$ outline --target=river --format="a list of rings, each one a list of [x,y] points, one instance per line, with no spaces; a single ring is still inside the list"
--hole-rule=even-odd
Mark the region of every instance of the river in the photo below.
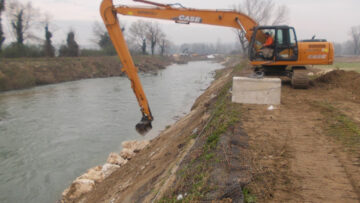
[[[97,165],[102,165],[110,152],[119,152],[121,148],[121,141],[138,139],[137,140],[153,138],[163,129],[190,111],[191,106],[195,100],[209,85],[213,79],[214,70],[222,68],[220,64],[204,61],[199,61],[181,65],[172,65],[161,71],[156,75],[148,74],[141,74],[141,80],[149,101],[154,118],[152,131],[144,137],[136,133],[134,126],[142,117],[128,78],[121,77],[90,79],[37,87],[24,90],[6,92],[0,94],[0,202],[33,202],[39,203],[56,202],[61,196],[62,191],[78,176],[88,169]]]

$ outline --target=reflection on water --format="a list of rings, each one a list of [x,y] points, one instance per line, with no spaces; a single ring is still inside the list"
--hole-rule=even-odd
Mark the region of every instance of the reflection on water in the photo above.
[[[210,83],[214,69],[220,69],[221,65],[208,62],[192,62],[185,65],[173,65],[155,75],[140,75],[154,117],[153,130],[145,137],[139,136],[134,129],[135,124],[141,119],[141,113],[127,78],[119,78],[91,79],[38,87],[26,90],[8,92],[0,94],[0,202],[54,202],[60,198],[61,193],[75,178],[83,173],[90,167],[103,164],[110,152],[121,150],[121,141],[136,139],[147,139],[155,136],[167,125],[173,123],[174,119],[188,112],[193,102]]]

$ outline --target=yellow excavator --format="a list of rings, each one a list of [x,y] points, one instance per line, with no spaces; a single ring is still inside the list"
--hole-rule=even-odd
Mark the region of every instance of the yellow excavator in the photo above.
[[[143,89],[135,66],[125,41],[123,33],[116,14],[174,21],[176,23],[187,24],[194,23],[221,26],[235,28],[242,31],[249,42],[249,59],[255,71],[268,75],[283,75],[291,78],[291,83],[294,88],[308,88],[309,84],[309,80],[305,70],[307,65],[323,65],[332,64],[334,59],[334,49],[333,44],[321,39],[315,39],[298,41],[293,27],[285,26],[260,26],[250,17],[242,13],[226,10],[206,10],[187,8],[179,4],[163,4],[145,0],[135,0],[133,1],[152,5],[151,7],[129,6],[124,5],[114,6],[112,0],[103,0],[101,4],[100,11],[103,20],[113,44],[123,65],[122,71],[124,71],[131,82],[132,88],[138,101],[142,114],[142,120],[136,125],[136,129],[140,134],[144,134],[152,128],[151,123],[154,119],[151,113],[147,99]],[[270,45],[264,48],[264,44],[267,43],[269,36],[273,39]]]

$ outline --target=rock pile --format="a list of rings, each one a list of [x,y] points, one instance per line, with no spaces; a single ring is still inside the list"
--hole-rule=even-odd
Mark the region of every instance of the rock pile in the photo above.
[[[94,189],[96,184],[102,182],[102,181],[124,165],[138,153],[148,145],[150,141],[126,141],[122,143],[123,150],[119,153],[110,153],[106,163],[102,166],[97,166],[88,170],[86,173],[80,176],[74,181],[72,183],[62,194],[62,202],[70,202],[81,197],[84,194],[89,192]]]

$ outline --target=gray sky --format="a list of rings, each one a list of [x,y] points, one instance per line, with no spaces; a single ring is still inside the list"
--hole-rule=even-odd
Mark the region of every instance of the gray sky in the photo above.
[[[289,9],[289,19],[287,24],[295,27],[299,39],[309,38],[314,34],[319,38],[325,38],[330,41],[341,42],[346,41],[349,37],[349,30],[351,26],[360,25],[360,13],[358,10],[360,7],[360,0],[273,0],[278,4],[285,4]],[[76,32],[78,42],[82,45],[92,45],[91,39],[93,39],[92,26],[95,21],[101,22],[99,11],[100,0],[35,0],[31,2],[35,8],[39,8],[41,12],[50,14],[56,27],[53,40],[57,43],[65,42],[66,33],[72,28]],[[236,37],[230,28],[226,28],[202,25],[181,25],[166,21],[158,21],[162,26],[165,32],[171,40],[178,44],[187,42],[191,43],[198,42],[215,42],[219,40],[222,42],[234,42]],[[206,1],[202,0],[153,0],[162,3],[174,3],[178,2],[188,7],[203,9],[230,9],[232,5],[237,4],[241,0],[210,0]],[[141,18],[122,16],[119,18],[128,26],[134,21]],[[139,5],[139,3],[135,3],[130,0],[114,0],[115,4]],[[21,2],[29,2],[26,0],[18,0]],[[10,27],[6,24],[5,29]],[[7,36],[9,40],[12,37]],[[40,36],[43,34],[41,30]]]

